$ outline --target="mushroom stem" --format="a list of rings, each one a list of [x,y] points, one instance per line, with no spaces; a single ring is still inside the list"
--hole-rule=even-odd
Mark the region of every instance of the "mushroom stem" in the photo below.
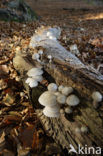
[[[41,60],[39,59],[36,60],[39,62],[41,62]]]
[[[94,108],[97,109],[99,105],[99,103],[98,102],[94,100],[93,103]]]
[[[50,65],[51,67],[52,58],[51,54],[50,56],[49,54],[48,57]]]
[[[43,55],[42,53],[40,57],[40,58],[42,62],[43,56]]]

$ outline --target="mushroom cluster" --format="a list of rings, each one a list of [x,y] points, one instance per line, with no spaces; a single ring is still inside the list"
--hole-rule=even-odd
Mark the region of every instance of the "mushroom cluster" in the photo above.
[[[39,50],[38,51],[38,52],[33,54],[32,57],[32,59],[37,61],[40,62],[41,62],[43,53],[43,50],[41,49]]]
[[[41,82],[43,80],[42,73],[43,75],[43,70],[39,68],[34,68],[30,69],[27,73],[28,77],[26,81],[25,81],[28,85],[29,83],[29,85],[31,88],[36,87],[38,86],[38,82]]]
[[[57,102],[57,98],[55,94],[54,93],[57,89],[57,85],[54,83],[52,83],[48,85],[48,91],[44,92],[39,98],[39,103],[44,106],[45,106],[44,110],[43,111],[44,115],[48,117],[59,117],[60,113],[60,107]]]
[[[85,125],[80,126],[82,127],[76,127],[75,130],[76,133],[88,133],[89,131],[88,127]]]
[[[48,91],[44,92],[39,98],[39,103],[44,106],[45,106],[44,110],[43,111],[44,115],[48,117],[59,117],[60,113],[62,113],[63,115],[64,112],[68,114],[72,113],[72,109],[71,107],[78,105],[80,102],[79,98],[76,95],[72,94],[73,90],[73,88],[71,87],[65,87],[61,85],[59,87],[54,83],[50,83],[48,86]]]

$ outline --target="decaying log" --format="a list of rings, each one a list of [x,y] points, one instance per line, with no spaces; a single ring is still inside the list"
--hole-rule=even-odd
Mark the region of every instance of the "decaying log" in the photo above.
[[[53,80],[59,85],[61,84],[65,86],[72,86],[74,89],[75,94],[79,97],[81,102],[80,102],[79,106],[75,107],[73,111],[72,115],[66,115],[62,114],[59,119],[57,118],[49,118],[43,115],[42,110],[42,106],[41,108],[39,104],[37,104],[37,100],[40,95],[40,94],[47,89],[40,84],[37,88],[29,89],[30,100],[35,104],[33,104],[36,109],[37,114],[41,121],[45,129],[49,135],[53,137],[55,141],[65,149],[69,151],[71,143],[75,149],[78,150],[78,145],[79,143],[82,147],[83,146],[87,145],[88,147],[92,146],[93,147],[99,147],[103,148],[103,119],[102,121],[103,115],[103,102],[101,102],[100,106],[96,109],[94,108],[92,100],[91,95],[93,91],[99,91],[102,95],[103,93],[103,76],[95,70],[83,64],[76,56],[72,54],[63,47],[58,41],[54,39],[50,39],[45,35],[47,30],[43,30],[38,33],[38,32],[32,37],[30,45],[33,48],[43,48],[44,52],[42,58],[42,62],[40,63],[36,61],[32,60],[32,55],[29,48],[28,51],[29,52],[16,54],[16,55],[13,62],[14,62],[14,67],[18,70],[21,75],[21,79],[22,78],[24,82],[26,78],[26,72],[33,67],[38,66],[42,66],[44,70],[45,71],[43,76],[45,77],[45,73],[49,75],[46,79],[50,82],[53,82]],[[88,127],[88,132],[86,133],[78,133],[75,128],[82,128],[80,127],[84,126]],[[53,56],[52,57],[52,62],[49,61],[48,56],[49,55]],[[37,40],[37,37],[41,37],[41,39]],[[53,79],[50,79],[49,76],[53,78]],[[35,96],[36,98],[37,96],[36,101],[35,100]]]

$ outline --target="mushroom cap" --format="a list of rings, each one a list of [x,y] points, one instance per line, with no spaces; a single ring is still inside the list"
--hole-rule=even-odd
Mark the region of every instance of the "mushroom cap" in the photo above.
[[[32,55],[32,59],[36,60],[40,58],[38,57],[40,57],[38,53],[35,53]]]
[[[103,101],[102,100],[102,94],[100,92],[96,91],[92,93],[92,97],[94,101],[99,102]]]
[[[62,94],[61,93],[57,91],[53,93],[55,94],[54,95],[58,96]]]
[[[75,130],[76,133],[81,133],[81,129],[78,127],[76,127]]]
[[[34,82],[30,82],[29,85],[31,88],[36,87],[38,86],[38,82],[36,81],[32,81]]]
[[[70,114],[72,113],[72,109],[68,107],[65,108],[65,113]]]
[[[43,110],[43,114],[48,117],[59,117],[60,116],[60,112],[58,112],[48,111],[47,107],[46,106]]]
[[[66,103],[70,106],[75,106],[79,104],[80,102],[79,98],[75,95],[73,94],[69,96],[68,96],[66,100]]]
[[[43,54],[43,50],[41,48],[38,52],[38,54],[42,55]]]
[[[57,104],[56,100],[56,96],[51,92],[49,91],[45,91],[39,98],[38,100],[41,105],[46,106],[53,106]]]
[[[48,59],[52,59],[52,56],[50,55],[48,55]]]
[[[29,84],[33,79],[34,78],[27,78],[25,82],[25,83]]]
[[[45,109],[50,112],[55,112],[55,113],[60,111],[60,106],[59,105],[55,105],[53,106],[46,106]]]
[[[57,89],[58,88],[56,84],[54,83],[50,83],[48,86],[48,90],[51,91],[55,92]]]
[[[65,113],[64,109],[61,108],[60,111],[61,114],[64,114]]]
[[[88,132],[88,127],[84,126],[81,127],[81,132],[86,133]]]
[[[40,75],[35,76],[31,77],[36,81],[41,82],[43,79],[44,78]]]
[[[66,96],[61,94],[57,96],[57,102],[61,104],[65,104],[66,100]]]
[[[38,86],[38,83],[35,79],[31,78],[27,78],[27,80],[25,81],[28,85],[29,84],[30,87],[32,88]]]
[[[60,91],[61,92],[64,87],[65,86],[61,85],[58,87],[58,91]]]
[[[43,71],[39,68],[34,68],[30,69],[27,73],[28,76],[33,77],[38,75],[42,75],[43,73]]]
[[[64,87],[61,92],[62,92],[62,94],[66,95],[66,96],[73,92],[73,88],[71,87]]]

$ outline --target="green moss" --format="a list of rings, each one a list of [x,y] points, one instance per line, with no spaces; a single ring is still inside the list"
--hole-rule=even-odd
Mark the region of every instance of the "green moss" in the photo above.
[[[23,1],[25,0],[15,0],[10,2],[9,2],[7,6],[7,9],[0,9],[0,20],[9,21],[23,22],[27,22],[35,20],[39,19],[38,18],[37,14]],[[19,12],[20,14],[17,13]]]

